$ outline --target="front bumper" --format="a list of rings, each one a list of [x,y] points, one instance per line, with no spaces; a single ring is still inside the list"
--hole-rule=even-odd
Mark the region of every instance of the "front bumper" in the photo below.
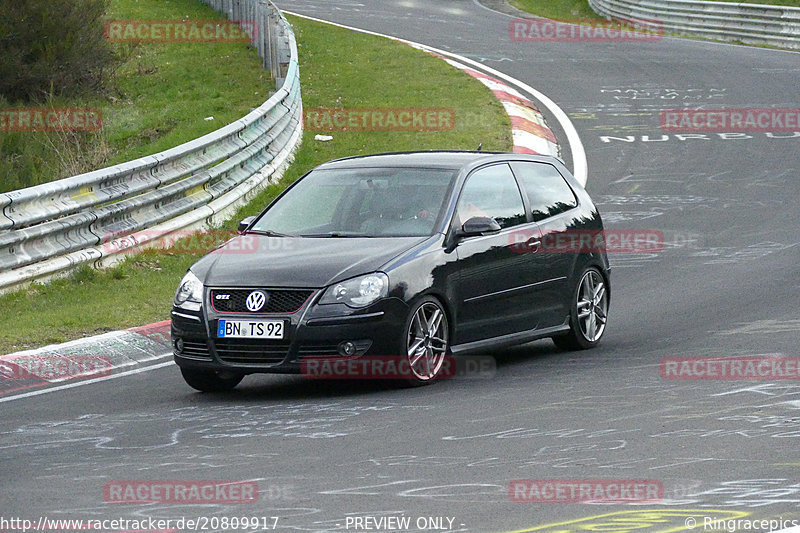
[[[286,330],[284,340],[240,339],[217,338],[217,324],[220,319],[252,319],[248,314],[218,313],[205,304],[199,313],[173,307],[171,315],[171,331],[174,360],[181,368],[233,371],[246,374],[257,373],[300,373],[303,359],[314,357],[348,357],[340,355],[340,344],[349,341],[359,347],[359,356],[397,355],[404,344],[403,334],[409,307],[399,298],[386,298],[364,309],[354,310],[340,304],[317,306],[320,293],[316,292],[302,308],[292,314],[264,317],[285,320]]]

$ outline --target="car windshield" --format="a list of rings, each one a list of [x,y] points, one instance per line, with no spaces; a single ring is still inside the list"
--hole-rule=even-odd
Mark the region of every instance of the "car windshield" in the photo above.
[[[284,235],[320,238],[426,236],[433,233],[435,223],[447,197],[447,192],[456,171],[449,169],[404,168],[361,168],[357,169],[325,169],[312,171],[270,207],[251,230],[272,235]]]

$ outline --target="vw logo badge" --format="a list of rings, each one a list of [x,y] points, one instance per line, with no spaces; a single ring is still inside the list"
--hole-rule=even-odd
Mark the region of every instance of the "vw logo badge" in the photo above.
[[[249,294],[246,300],[246,306],[249,311],[254,312],[260,311],[267,303],[267,294],[263,291],[254,291]]]

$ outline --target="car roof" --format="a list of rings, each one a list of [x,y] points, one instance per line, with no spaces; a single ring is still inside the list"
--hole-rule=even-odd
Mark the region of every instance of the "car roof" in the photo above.
[[[520,160],[547,162],[552,162],[556,159],[550,156],[516,154],[512,153],[476,151],[417,151],[415,152],[399,152],[349,157],[335,160],[319,165],[318,169],[337,168],[399,167],[417,167],[457,169],[495,161]]]

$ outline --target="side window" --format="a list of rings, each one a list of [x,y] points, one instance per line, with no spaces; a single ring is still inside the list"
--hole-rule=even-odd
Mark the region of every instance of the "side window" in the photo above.
[[[511,162],[512,168],[519,179],[527,194],[531,207],[533,219],[537,221],[562,213],[577,206],[577,201],[573,192],[563,177],[554,166],[545,163],[527,162]]]
[[[476,216],[493,217],[503,229],[526,222],[523,201],[515,179],[507,164],[497,164],[477,170],[468,177],[462,191],[458,204],[457,215],[461,225],[469,219]]]

